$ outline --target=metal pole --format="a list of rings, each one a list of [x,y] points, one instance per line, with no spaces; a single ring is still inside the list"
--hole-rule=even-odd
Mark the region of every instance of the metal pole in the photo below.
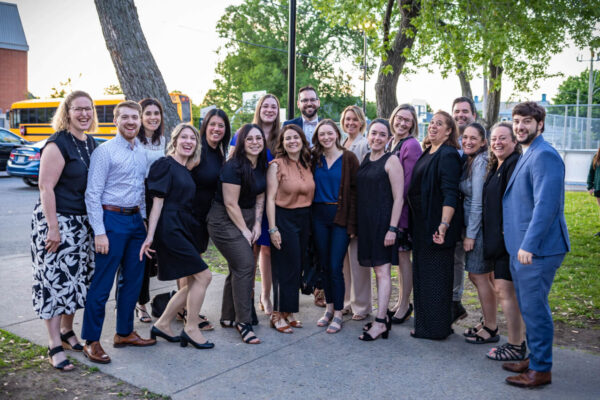
[[[367,105],[366,100],[366,96],[367,74],[367,41],[366,30],[363,29],[363,42],[364,40],[363,47],[363,81],[364,85],[363,90],[363,111],[366,117],[367,110],[366,107]]]
[[[588,101],[587,118],[587,122],[586,139],[585,141],[586,145],[585,149],[590,148],[591,142],[591,137],[592,107],[593,99],[594,79],[593,69],[594,55],[594,51],[595,50],[591,49],[591,55],[589,73]]]
[[[295,89],[296,67],[296,0],[290,0],[289,2],[288,49],[288,91],[287,114],[287,119],[290,120],[294,118],[295,104]]]
[[[568,106],[565,105],[564,122],[563,132],[562,145],[562,149],[565,150],[567,149],[566,140],[567,134],[568,114]]]

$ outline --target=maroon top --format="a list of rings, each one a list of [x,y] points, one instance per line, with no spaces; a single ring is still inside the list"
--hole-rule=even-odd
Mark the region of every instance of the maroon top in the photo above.
[[[403,142],[401,148],[397,151],[395,153],[400,160],[404,171],[404,189],[403,196],[404,200],[400,218],[399,220],[398,227],[407,230],[409,226],[409,210],[407,198],[414,166],[422,153],[421,147],[417,139],[411,136]]]

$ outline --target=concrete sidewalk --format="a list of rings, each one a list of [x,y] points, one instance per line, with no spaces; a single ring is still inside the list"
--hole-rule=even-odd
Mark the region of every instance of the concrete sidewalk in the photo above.
[[[503,380],[509,374],[501,369],[501,363],[489,360],[484,356],[490,345],[473,345],[465,343],[460,334],[441,342],[413,339],[409,335],[413,319],[405,325],[394,326],[389,339],[366,343],[358,340],[363,322],[346,321],[340,334],[330,335],[314,324],[324,310],[313,306],[311,297],[301,295],[301,310],[298,316],[306,326],[289,335],[279,333],[269,327],[267,317],[261,314],[255,332],[264,343],[257,345],[243,344],[236,330],[221,328],[218,324],[224,275],[214,274],[202,311],[216,327],[205,336],[217,345],[213,350],[197,350],[192,347],[183,348],[160,339],[154,347],[113,349],[112,344],[115,321],[113,295],[109,304],[101,343],[113,360],[109,365],[92,364],[79,353],[69,353],[72,357],[136,386],[177,399],[361,399],[369,398],[394,399],[429,399],[434,398],[463,399],[600,399],[600,356],[554,347],[553,384],[537,390],[525,390],[508,386]],[[31,297],[31,262],[28,254],[0,258],[0,327],[43,346],[48,346],[44,324],[33,314]],[[171,289],[174,285],[152,279],[152,295]],[[149,336],[150,324],[136,323],[136,330],[145,337]],[[78,312],[75,329],[79,337],[82,313]],[[182,324],[177,322],[176,331],[181,329]]]

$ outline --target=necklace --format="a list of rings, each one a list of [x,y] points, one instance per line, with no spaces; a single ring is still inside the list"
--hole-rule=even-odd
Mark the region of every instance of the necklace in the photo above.
[[[81,161],[83,162],[86,167],[87,170],[89,170],[89,165],[85,161],[80,150],[79,146],[72,133],[69,132],[69,135],[74,143],[78,153]],[[87,135],[85,142],[84,140],[86,152],[88,157],[88,160],[90,160],[91,156],[88,146],[87,139]]]

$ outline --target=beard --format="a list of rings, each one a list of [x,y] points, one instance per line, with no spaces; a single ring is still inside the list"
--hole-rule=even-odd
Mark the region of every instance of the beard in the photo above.
[[[518,139],[517,141],[521,144],[527,146],[531,144],[533,140],[537,137],[537,126],[534,130],[530,130],[525,138],[526,139]]]
[[[301,111],[301,113],[305,118],[310,120],[311,119],[316,115],[319,108],[318,107],[314,107],[310,109],[303,108]]]

